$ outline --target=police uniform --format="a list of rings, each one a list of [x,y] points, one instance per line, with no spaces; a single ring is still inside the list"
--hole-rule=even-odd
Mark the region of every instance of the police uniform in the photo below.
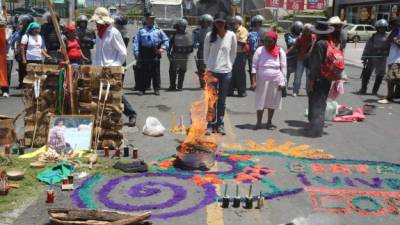
[[[377,32],[369,39],[365,47],[363,53],[362,58],[367,63],[365,68],[362,74],[362,86],[360,92],[362,93],[366,93],[369,81],[373,71],[375,70],[376,77],[372,92],[373,94],[377,93],[384,77],[386,73],[386,60],[389,53],[389,45],[387,41],[388,36],[385,32],[383,33],[379,33]]]
[[[247,54],[245,51],[244,47],[247,43],[248,36],[248,32],[246,28],[244,26],[240,26],[235,32],[237,38],[238,44],[237,52],[235,60],[233,64],[232,73],[232,78],[229,89],[228,94],[229,96],[233,96],[235,90],[236,88],[240,97],[244,97],[247,95],[246,92],[246,73],[245,69],[247,60]]]
[[[56,32],[52,23],[46,23],[42,26],[41,31],[41,35],[43,38],[47,51],[47,53],[53,58],[51,59],[47,59],[45,60],[45,64],[58,64],[62,59],[61,53],[59,51],[60,47],[60,43],[57,36]],[[60,26],[60,29],[62,32],[63,28],[62,30]]]
[[[194,47],[197,48],[196,61],[197,72],[199,77],[199,80],[201,88],[204,88],[205,84],[205,82],[203,78],[204,74],[206,68],[204,60],[204,41],[206,36],[209,31],[210,33],[210,28],[202,28],[198,27],[200,28],[195,29],[193,34],[194,38]]]
[[[169,46],[168,39],[167,35],[159,28],[155,26],[150,27],[146,26],[138,30],[135,36],[133,44],[133,51],[134,55],[137,60],[137,64],[140,69],[139,83],[137,86],[140,92],[144,93],[146,89],[149,85],[152,80],[153,84],[153,88],[156,93],[158,93],[160,86],[160,60],[161,56],[157,52],[158,49],[162,48],[166,50]]]
[[[91,29],[78,27],[77,29],[77,33],[81,50],[84,56],[90,60],[84,64],[91,64],[91,49],[93,49],[95,42],[96,36],[94,31],[92,30]]]
[[[265,30],[260,28],[258,30],[254,30],[250,32],[249,31],[248,39],[248,43],[250,47],[251,52],[248,58],[248,62],[250,78],[250,83],[252,83],[253,77],[251,72],[252,70],[252,61],[254,53],[257,49],[259,47],[262,45],[262,41],[263,33],[265,33]]]
[[[168,55],[170,59],[169,75],[170,77],[170,90],[176,89],[176,79],[178,74],[178,83],[177,87],[180,91],[183,86],[184,78],[187,68],[189,54],[193,52],[193,35],[188,32],[182,33],[176,33],[170,37]]]

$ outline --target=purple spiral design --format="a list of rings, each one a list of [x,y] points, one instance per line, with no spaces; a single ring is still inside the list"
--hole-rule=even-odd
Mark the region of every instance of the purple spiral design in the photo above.
[[[139,198],[154,196],[161,193],[159,186],[168,188],[172,190],[173,194],[171,198],[164,202],[156,204],[149,204],[135,205],[127,203],[118,203],[110,199],[109,195],[117,186],[129,180],[134,180],[143,177],[170,177],[183,180],[191,180],[191,176],[186,176],[158,173],[154,174],[150,173],[145,173],[132,176],[121,176],[110,180],[103,186],[97,194],[99,201],[107,207],[112,209],[129,212],[137,211],[156,210],[171,208],[187,198],[187,192],[184,187],[164,181],[148,181],[133,185],[127,192],[129,196],[139,199],[137,202],[144,202]],[[176,211],[166,213],[154,214],[153,213],[152,218],[162,219],[187,215],[214,202],[216,197],[215,187],[212,184],[201,187],[204,191],[204,198],[197,204],[191,207]]]

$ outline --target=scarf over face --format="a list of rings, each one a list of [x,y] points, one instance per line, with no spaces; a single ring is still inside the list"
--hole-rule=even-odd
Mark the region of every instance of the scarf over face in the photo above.
[[[100,39],[103,39],[103,37],[107,29],[110,25],[108,24],[97,24],[98,37],[99,35]]]
[[[274,40],[275,44],[266,49],[268,52],[273,58],[277,58],[279,54],[280,50],[280,48],[277,44],[277,41],[278,37],[277,33],[272,31],[269,31],[264,34],[266,35],[264,36],[269,37]]]

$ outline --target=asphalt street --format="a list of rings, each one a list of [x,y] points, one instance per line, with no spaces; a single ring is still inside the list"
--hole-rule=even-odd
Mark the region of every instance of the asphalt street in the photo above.
[[[400,104],[396,103],[385,105],[376,104],[379,97],[370,95],[360,96],[353,93],[359,89],[361,68],[354,63],[345,68],[350,80],[345,84],[345,94],[337,99],[338,103],[356,108],[368,103],[377,105],[376,115],[367,116],[364,121],[356,123],[343,123],[327,122],[326,133],[322,138],[305,138],[301,131],[307,121],[305,114],[308,99],[303,88],[299,97],[291,97],[291,89],[288,90],[288,97],[283,99],[283,109],[276,112],[273,122],[278,128],[272,132],[265,129],[254,131],[256,116],[254,105],[255,93],[249,90],[246,98],[232,97],[227,98],[226,122],[227,136],[217,138],[219,145],[228,144],[245,144],[249,139],[261,144],[267,139],[273,139],[277,145],[293,142],[297,145],[308,145],[312,148],[321,149],[335,158],[331,161],[308,161],[282,151],[280,155],[268,154],[249,154],[257,165],[267,167],[272,171],[267,177],[278,189],[270,186],[270,199],[266,200],[264,209],[221,209],[217,203],[211,203],[190,213],[153,220],[153,224],[187,224],[200,225],[209,224],[213,225],[228,224],[258,224],[275,225],[287,223],[293,220],[298,224],[317,225],[374,225],[378,224],[393,225],[399,224],[397,214],[400,209],[400,162],[399,146]],[[166,131],[164,136],[156,138],[142,135],[141,130],[147,117],[152,116],[157,117],[168,130],[172,124],[172,115],[182,116],[185,125],[190,125],[189,113],[192,101],[201,99],[202,93],[198,86],[194,57],[191,56],[182,93],[165,91],[169,86],[168,70],[169,64],[167,57],[163,57],[161,65],[162,90],[160,96],[155,96],[150,90],[142,97],[132,90],[134,84],[132,68],[128,69],[125,78],[125,95],[138,113],[137,128],[133,129],[123,128],[128,141],[139,148],[140,157],[149,162],[175,154],[178,140],[185,137]],[[15,225],[42,224],[47,223],[46,208],[43,195],[23,212],[14,223]],[[157,213],[169,212],[173,213],[188,208],[199,203],[203,197],[201,192],[187,180],[177,182],[187,188],[187,194],[181,204]],[[12,89],[10,98],[0,98],[0,114],[14,116],[23,111],[23,104],[19,90]],[[307,176],[312,184],[299,180],[297,175],[289,168],[294,164],[309,165]],[[74,206],[67,193],[61,193],[55,206]],[[335,164],[355,166],[351,171],[335,171]],[[331,167],[329,175],[327,170],[317,170],[314,164],[322,164]],[[371,170],[354,172],[355,167],[361,165],[368,165]],[[23,121],[19,120],[17,124],[17,133],[21,136],[23,132]],[[264,189],[263,185],[256,183],[253,187],[255,195]],[[229,195],[234,196],[233,180],[226,180],[230,184]],[[242,183],[240,193],[244,196],[249,186]],[[384,166],[392,167],[392,173],[376,169]],[[218,163],[216,170],[225,171],[225,163]],[[363,177],[354,182],[349,182],[345,177]],[[124,198],[115,193],[110,196],[121,202]],[[136,201],[132,200],[124,203],[146,204],[145,200]],[[383,96],[386,92],[386,84],[383,84],[379,92]],[[132,61],[132,53],[129,45],[128,63]],[[159,179],[166,182],[173,178],[163,177]],[[165,200],[169,196],[161,195],[158,200]],[[13,76],[12,86],[16,86],[16,76]],[[288,84],[291,88],[293,81],[293,74]],[[216,190],[220,192],[223,186],[217,186]],[[224,149],[235,151],[233,147]],[[148,200],[150,204],[158,201]],[[297,186],[302,188],[296,192]]]

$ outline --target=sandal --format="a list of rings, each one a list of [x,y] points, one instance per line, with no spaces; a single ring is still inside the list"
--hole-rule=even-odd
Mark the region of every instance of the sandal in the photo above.
[[[257,130],[262,129],[262,124],[256,124],[254,128],[254,130]]]

